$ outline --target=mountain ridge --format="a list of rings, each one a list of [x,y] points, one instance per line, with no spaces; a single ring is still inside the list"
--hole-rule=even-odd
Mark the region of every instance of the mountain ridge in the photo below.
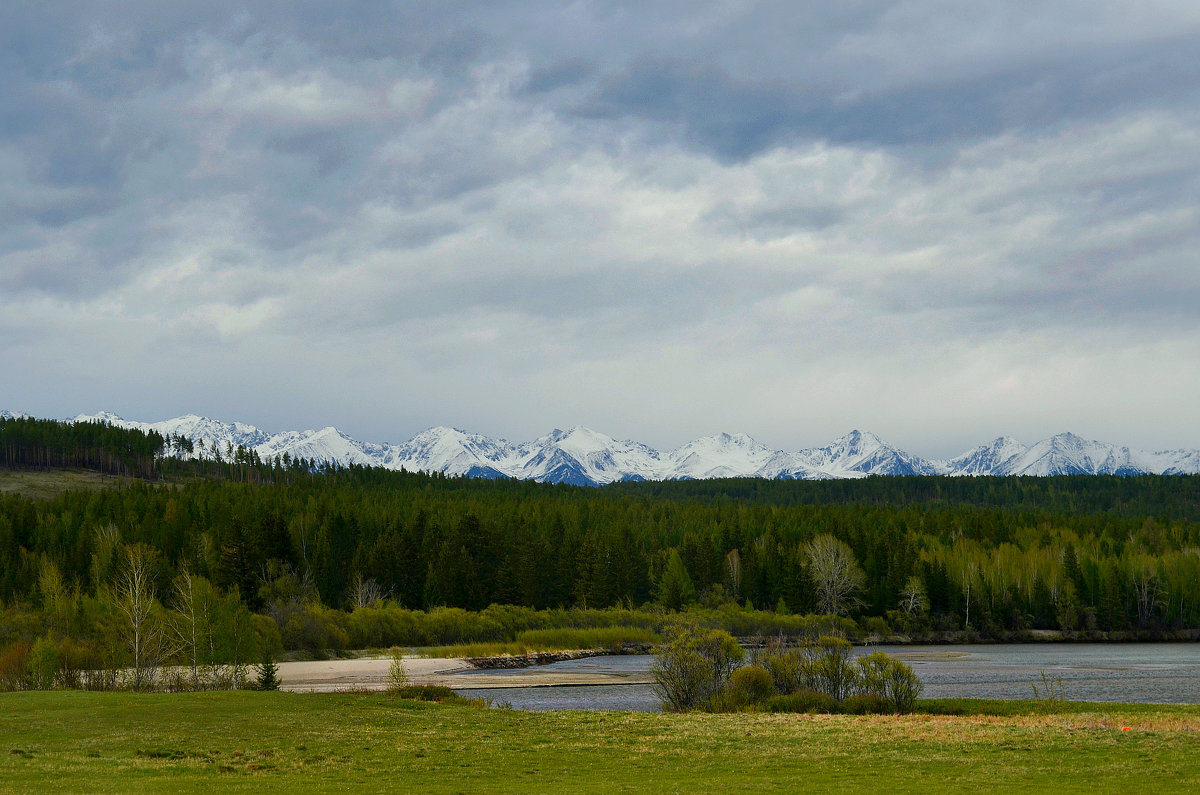
[[[222,421],[192,414],[156,422],[131,420],[106,411],[72,417],[71,422],[99,421],[123,427],[187,437],[195,443],[197,455],[210,458],[239,446],[256,451],[264,460],[287,454],[294,458],[477,477],[503,477],[579,485],[599,485],[626,480],[666,480],[741,477],[806,480],[911,475],[976,476],[1098,474],[1200,474],[1200,449],[1147,451],[1085,439],[1067,431],[1028,446],[1004,435],[947,460],[927,459],[893,446],[871,432],[855,429],[824,446],[791,451],[774,449],[744,434],[721,433],[698,438],[665,453],[634,440],[618,440],[581,425],[566,430],[558,429],[529,442],[516,443],[441,425],[426,429],[403,443],[374,443],[354,439],[334,427],[270,433],[247,423]],[[19,412],[0,411],[0,417],[27,417]]]

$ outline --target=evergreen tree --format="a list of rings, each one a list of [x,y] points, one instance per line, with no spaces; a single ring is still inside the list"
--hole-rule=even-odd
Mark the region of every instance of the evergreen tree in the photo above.
[[[261,660],[256,669],[256,689],[262,691],[274,691],[280,688],[279,670],[272,654],[269,649],[265,649]]]
[[[679,610],[686,604],[693,602],[696,597],[696,591],[690,576],[677,549],[673,548],[670,553],[659,584],[658,598],[661,604],[671,610]]]

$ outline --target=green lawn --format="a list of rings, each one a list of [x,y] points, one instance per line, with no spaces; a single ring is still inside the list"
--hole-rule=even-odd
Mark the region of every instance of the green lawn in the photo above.
[[[840,790],[877,792],[978,791],[982,790],[1108,792],[1200,791],[1200,707],[1073,705],[1056,715],[856,717],[838,716],[593,713],[576,712],[532,713],[402,701],[384,694],[297,695],[284,693],[124,694],[72,692],[0,693],[0,791],[40,792],[225,791],[472,792],[644,791],[649,792]]]

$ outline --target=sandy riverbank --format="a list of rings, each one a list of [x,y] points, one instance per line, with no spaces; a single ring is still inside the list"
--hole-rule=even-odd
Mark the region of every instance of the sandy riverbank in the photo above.
[[[531,668],[500,675],[478,671],[461,658],[428,658],[409,656],[405,658],[405,667],[414,684],[447,686],[459,690],[490,688],[632,684],[643,684],[651,681],[648,675],[627,675],[587,671],[555,672]],[[387,656],[366,658],[278,663],[282,689],[294,692],[330,692],[355,688],[380,691],[386,688],[391,659]]]

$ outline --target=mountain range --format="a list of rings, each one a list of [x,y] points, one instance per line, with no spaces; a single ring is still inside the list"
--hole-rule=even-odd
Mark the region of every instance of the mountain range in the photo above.
[[[82,414],[69,421],[97,421],[192,439],[200,456],[212,457],[213,451],[239,447],[255,450],[264,460],[287,454],[294,458],[477,477],[504,477],[580,485],[600,485],[617,481],[748,477],[807,480],[862,477],[872,475],[930,475],[975,476],[1098,474],[1120,475],[1200,473],[1200,450],[1145,451],[1089,440],[1070,433],[1059,434],[1029,446],[1004,436],[946,461],[923,458],[893,446],[873,434],[855,430],[822,447],[790,451],[773,449],[743,434],[723,433],[698,439],[665,453],[640,442],[618,440],[581,426],[552,432],[533,441],[516,444],[448,427],[431,427],[402,444],[372,443],[353,439],[334,428],[270,433],[244,423],[219,421],[191,414],[159,422],[130,421],[106,411],[90,415]],[[0,410],[0,417],[24,416]]]

